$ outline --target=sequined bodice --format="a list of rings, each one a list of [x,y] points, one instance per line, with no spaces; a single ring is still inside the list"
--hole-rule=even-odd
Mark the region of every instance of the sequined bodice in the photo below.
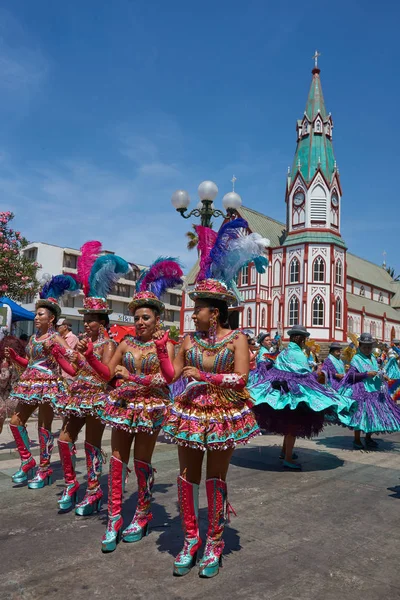
[[[125,339],[127,345],[133,348],[141,350],[142,354],[140,361],[135,361],[134,353],[128,350],[123,356],[122,363],[130,373],[135,374],[149,375],[157,373],[160,369],[160,367],[154,343],[152,342],[144,344],[130,336]],[[145,355],[142,351],[148,351]]]
[[[236,339],[239,334],[236,330],[226,336],[221,340],[212,345],[208,344],[205,340],[199,337],[198,334],[192,334],[190,337],[192,345],[186,352],[186,358],[185,365],[192,366],[202,371],[206,371],[217,374],[220,373],[230,373],[234,371],[234,353],[232,349],[228,347]]]
[[[29,358],[28,369],[34,369],[47,372],[58,372],[58,366],[52,357],[48,346],[56,335],[56,332],[42,340],[37,340],[34,334],[30,339],[27,348],[27,353]]]

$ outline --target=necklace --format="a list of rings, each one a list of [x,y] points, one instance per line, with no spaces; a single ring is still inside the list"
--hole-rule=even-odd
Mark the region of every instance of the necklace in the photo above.
[[[200,337],[195,333],[192,337],[194,344],[204,349],[206,356],[212,356],[216,354],[225,346],[232,341],[237,338],[239,334],[237,331],[233,331],[220,340],[216,340],[216,343],[211,344],[204,339]]]

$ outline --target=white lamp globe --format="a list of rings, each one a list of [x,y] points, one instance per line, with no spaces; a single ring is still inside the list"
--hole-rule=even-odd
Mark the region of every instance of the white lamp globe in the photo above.
[[[235,192],[230,192],[226,194],[225,194],[222,200],[223,205],[226,210],[231,209],[238,210],[242,204],[242,200],[240,196]]]
[[[218,193],[218,188],[217,186],[214,182],[206,180],[208,181],[204,181],[199,185],[198,190],[198,194],[200,198],[200,200],[209,200],[213,201],[216,197]]]
[[[204,208],[203,202],[201,201],[200,200],[196,206],[197,209],[200,210]],[[210,208],[213,210],[214,210],[215,206],[214,207],[214,203],[212,203]]]
[[[190,202],[190,198],[188,192],[184,190],[176,190],[173,194],[171,198],[171,202],[174,208],[178,210],[179,209],[185,209],[189,206]]]

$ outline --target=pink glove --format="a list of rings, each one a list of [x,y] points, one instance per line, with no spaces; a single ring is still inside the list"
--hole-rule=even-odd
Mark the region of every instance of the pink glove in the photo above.
[[[175,374],[174,367],[169,357],[167,349],[167,344],[169,340],[169,331],[167,331],[161,339],[155,340],[156,349],[161,371],[165,379],[168,384],[172,382]]]
[[[93,351],[93,343],[89,340],[87,349],[84,354],[85,357],[88,363],[104,381],[109,381],[111,378],[111,374],[108,366],[105,365],[94,356]]]
[[[29,362],[28,359],[24,358],[17,354],[13,348],[9,347],[8,346],[9,355],[11,360],[19,365],[24,368],[26,368]]]
[[[65,348],[59,345],[54,345],[51,350],[52,355],[60,366],[62,370],[72,377],[76,375],[77,371],[65,357],[66,355],[73,356],[73,352],[69,351]]]
[[[146,375],[138,375],[130,374],[129,376],[129,380],[141,385],[148,387],[152,385],[154,377],[150,375],[144,376]]]
[[[202,381],[225,388],[228,388],[236,390],[241,390],[245,388],[247,379],[244,375],[240,375],[236,373],[220,374],[214,374],[202,371],[200,371]]]

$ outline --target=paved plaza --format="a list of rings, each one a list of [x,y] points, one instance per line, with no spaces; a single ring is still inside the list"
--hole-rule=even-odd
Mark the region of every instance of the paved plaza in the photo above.
[[[0,438],[0,600],[23,600],[77,598],[175,600],[187,598],[196,599],[306,600],[320,598],[327,600],[363,600],[400,597],[399,543],[400,539],[400,435],[386,436],[380,441],[380,451],[356,452],[351,449],[352,434],[348,430],[329,426],[317,441],[299,441],[298,448],[303,473],[284,472],[278,459],[280,438],[266,435],[257,438],[248,446],[235,451],[229,475],[229,498],[238,515],[226,529],[224,566],[219,576],[211,580],[199,579],[196,568],[185,578],[173,578],[172,573],[173,557],[181,547],[182,535],[176,502],[177,449],[160,438],[153,459],[157,472],[153,506],[154,518],[150,535],[137,544],[120,544],[113,554],[103,555],[100,550],[100,542],[106,523],[106,504],[98,515],[80,519],[72,513],[58,514],[57,499],[63,486],[59,460],[54,460],[55,484],[38,491],[14,487],[10,477],[19,464],[7,425]],[[131,474],[125,495],[125,520],[130,521],[136,504],[136,483]],[[77,476],[83,481],[85,470],[82,435],[78,443]],[[203,485],[200,504],[201,530],[206,530],[206,499]],[[104,450],[110,454],[110,431],[105,432]],[[37,439],[34,419],[28,428],[32,439]],[[38,455],[38,447],[35,443],[33,452]],[[106,488],[106,472],[102,482]],[[61,421],[55,421],[56,431]]]

